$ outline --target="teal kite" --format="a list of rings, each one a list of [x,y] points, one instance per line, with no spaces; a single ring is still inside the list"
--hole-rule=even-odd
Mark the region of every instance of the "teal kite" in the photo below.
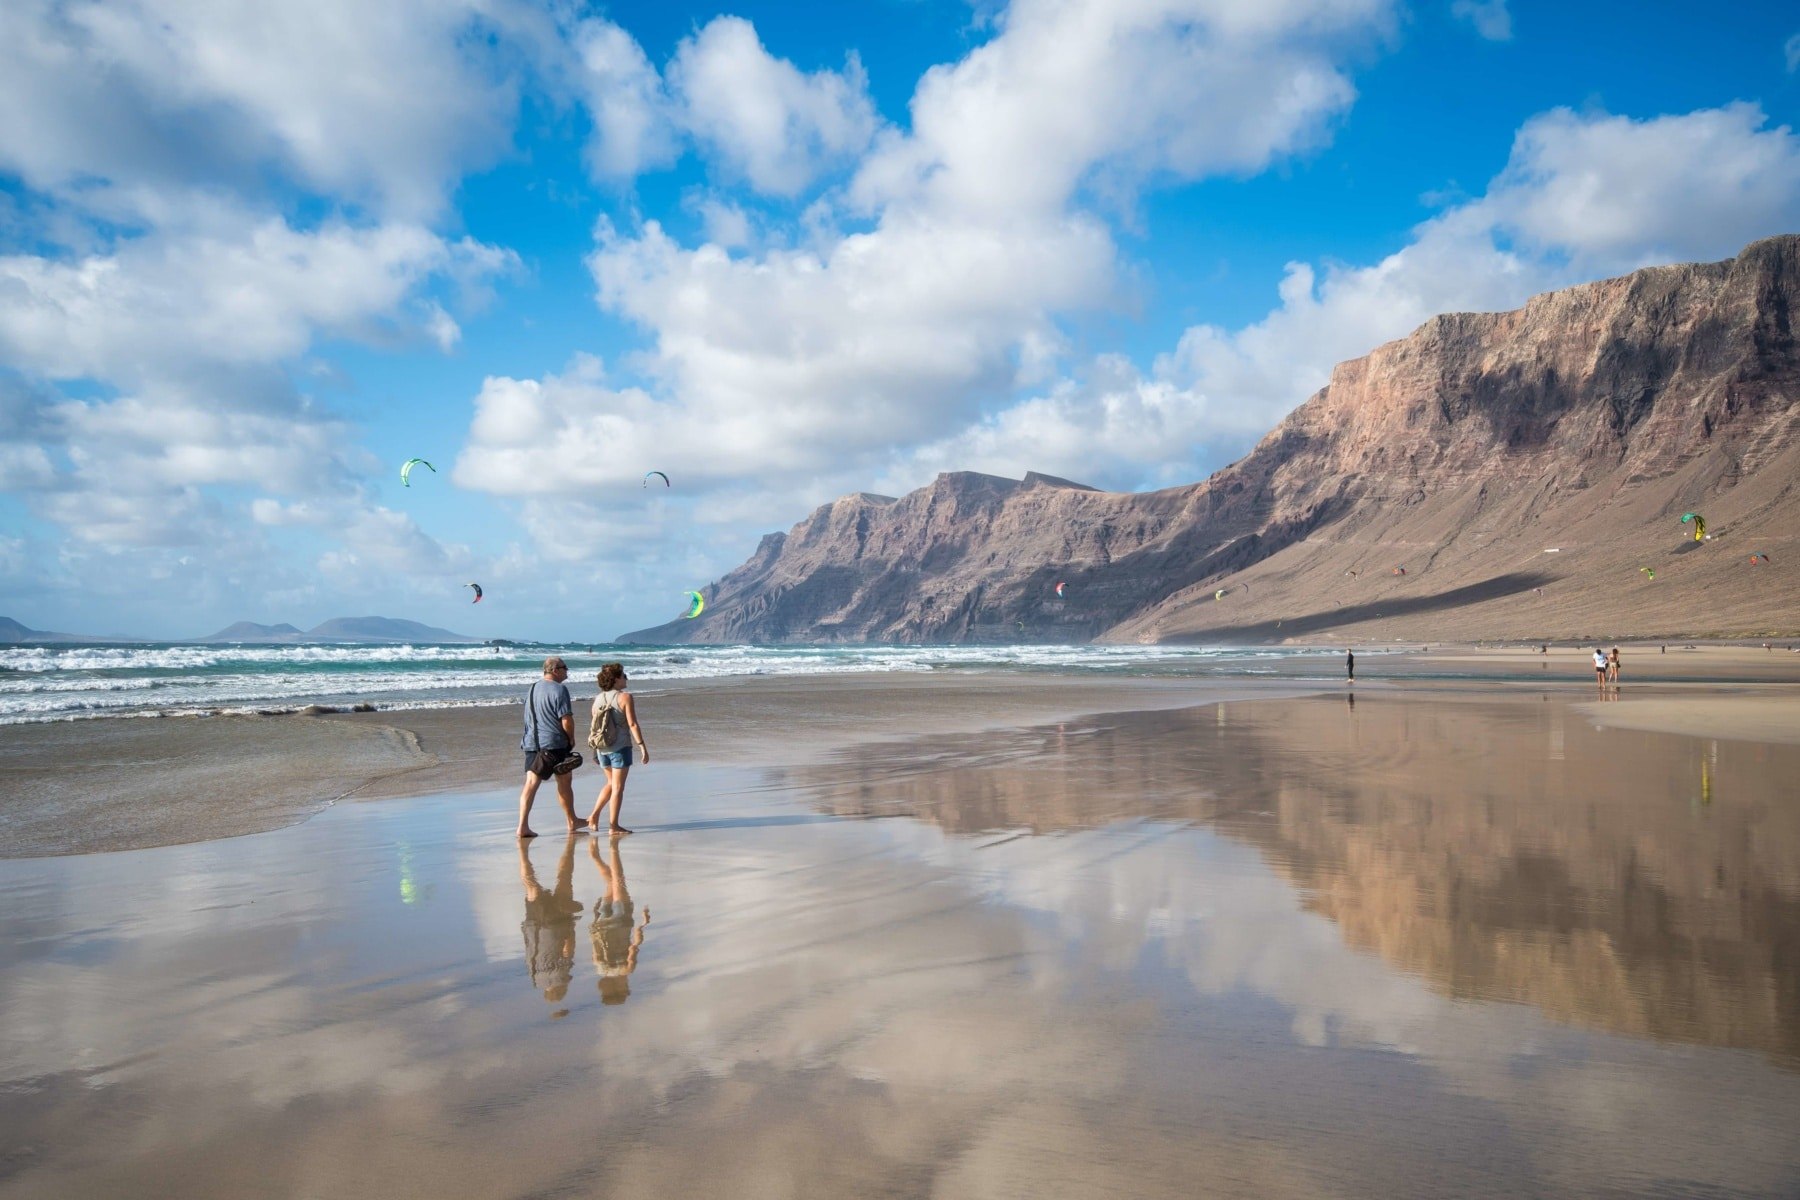
[[[701,593],[689,590],[684,594],[691,598],[689,609],[682,615],[686,620],[698,617],[704,610],[705,602]]]
[[[1704,539],[1706,526],[1704,518],[1696,512],[1689,511],[1683,514],[1681,520],[1683,524],[1693,523],[1694,527],[1693,540],[1700,541]]]
[[[409,458],[400,469],[400,476],[403,486],[410,486],[410,474],[415,466],[422,465],[432,472],[436,473],[434,467],[428,461],[421,458]]]
[[[666,487],[672,486],[668,477],[664,472],[657,470],[653,470],[646,473],[643,480],[643,487],[647,488],[652,477],[660,478]]]

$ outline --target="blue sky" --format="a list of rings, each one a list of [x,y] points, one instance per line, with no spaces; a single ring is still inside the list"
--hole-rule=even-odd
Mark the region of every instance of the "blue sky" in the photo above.
[[[1661,262],[1726,258],[1757,237],[1800,230],[1800,19],[1788,5],[1530,5],[1511,0],[1055,0],[603,6],[506,0],[315,0],[220,10],[193,0],[17,1],[0,14],[0,612],[39,628],[181,638],[243,619],[308,626],[339,614],[405,616],[480,636],[593,641],[675,616],[684,590],[713,580],[820,503],[856,490],[904,493],[946,470],[1043,471],[1125,491],[1191,482],[1235,458],[1328,378],[1330,369],[1442,311],[1510,309],[1536,292]],[[416,454],[437,466],[402,489],[397,467]]]

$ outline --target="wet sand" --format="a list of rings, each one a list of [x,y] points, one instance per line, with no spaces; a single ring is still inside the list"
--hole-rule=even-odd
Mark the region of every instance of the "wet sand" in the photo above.
[[[701,740],[632,776],[626,840],[511,840],[511,786],[334,806],[299,825],[225,841],[0,863],[0,1194],[995,1196],[1795,1195],[1800,1184],[1800,745],[1609,726],[1594,713],[1635,706],[1500,667],[1481,679],[1446,680],[1421,656],[1348,686],[1278,680],[1233,703],[996,722],[916,740],[908,702],[878,741],[813,742],[781,763]],[[1711,687],[1678,681],[1641,687],[1643,703],[1705,699]]]
[[[301,822],[340,801],[418,796],[479,787],[518,787],[522,777],[520,709],[512,706],[336,714],[92,720],[6,727],[0,731],[0,858],[137,849],[264,831]],[[1158,709],[1247,696],[1297,694],[1312,684],[1254,678],[1170,679],[920,673],[687,681],[635,688],[653,760],[742,766],[807,761],[846,743],[918,739],[1114,709]],[[586,803],[601,782],[591,767],[577,774],[577,791]],[[575,689],[578,724],[584,735],[591,685]]]

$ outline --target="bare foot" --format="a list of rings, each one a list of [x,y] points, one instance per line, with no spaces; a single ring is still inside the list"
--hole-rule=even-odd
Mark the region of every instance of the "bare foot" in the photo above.
[[[538,836],[535,832],[527,829],[518,832],[517,837],[522,840]]]
[[[622,826],[614,825],[609,828],[609,835],[614,838],[631,834],[635,832]]]
[[[568,827],[571,835],[589,832],[591,831],[590,824],[586,821],[578,821]]]

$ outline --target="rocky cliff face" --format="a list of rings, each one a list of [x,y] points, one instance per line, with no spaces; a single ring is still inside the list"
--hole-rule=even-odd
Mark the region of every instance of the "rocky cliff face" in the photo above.
[[[853,494],[823,507],[785,534],[769,534],[749,561],[707,589],[707,615],[627,636],[646,641],[1260,640],[1327,637],[1352,641],[1500,637],[1790,635],[1800,628],[1800,493],[1800,360],[1791,319],[1800,293],[1800,236],[1758,241],[1731,261],[1655,268],[1538,297],[1513,313],[1439,315],[1409,336],[1346,364],[1243,459],[1201,483],[1144,494],[1107,493],[1034,473],[1021,481],[954,472],[901,499]],[[1678,518],[1688,509],[1705,513],[1713,539],[1695,543]]]

